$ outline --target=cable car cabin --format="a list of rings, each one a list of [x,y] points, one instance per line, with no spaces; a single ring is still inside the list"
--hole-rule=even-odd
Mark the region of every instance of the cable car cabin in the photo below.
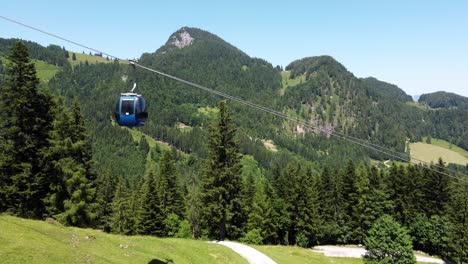
[[[122,93],[117,104],[117,108],[115,114],[115,118],[117,122],[120,126],[134,127],[135,126],[143,126],[149,114],[145,112],[146,104],[144,99],[142,96],[135,93]]]

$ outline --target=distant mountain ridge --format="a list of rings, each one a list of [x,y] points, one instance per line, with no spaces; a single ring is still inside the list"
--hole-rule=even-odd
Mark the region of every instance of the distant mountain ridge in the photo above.
[[[455,108],[459,107],[461,108],[468,107],[468,98],[457,94],[441,91],[432,93],[422,94],[417,102],[425,104],[433,108]]]

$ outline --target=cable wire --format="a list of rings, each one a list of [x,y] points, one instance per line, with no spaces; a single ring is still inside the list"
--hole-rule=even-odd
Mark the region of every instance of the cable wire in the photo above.
[[[414,158],[409,155],[390,149],[386,147],[371,143],[371,142],[336,131],[329,131],[313,126],[312,124],[286,114],[251,102],[195,83],[183,79],[142,65],[134,61],[125,60],[118,57],[68,39],[20,22],[0,15],[0,18],[22,26],[56,38],[72,44],[101,54],[127,64],[131,64],[140,68],[174,80],[219,96],[256,109],[282,118],[302,125],[312,130],[316,133],[322,133],[336,137],[339,139],[347,141],[378,152],[401,161],[411,163],[415,165],[464,182],[468,182],[468,180],[432,168],[435,167],[468,177],[467,175],[436,164],[431,164],[422,160]],[[418,164],[412,160],[419,161]],[[407,160],[408,155],[410,159]]]

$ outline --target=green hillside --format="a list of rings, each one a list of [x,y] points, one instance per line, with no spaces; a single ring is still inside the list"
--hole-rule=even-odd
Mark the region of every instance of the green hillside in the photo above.
[[[419,99],[418,102],[429,106],[433,108],[468,108],[468,98],[466,97],[455,94],[442,91],[437,92],[426,94],[422,94]]]
[[[160,238],[144,236],[128,236],[107,234],[97,230],[66,227],[52,221],[42,221],[28,220],[0,214],[0,258],[2,263],[247,263],[242,257],[225,246],[212,244],[202,241],[172,238]]]
[[[448,163],[453,163],[457,164],[464,165],[468,164],[468,151],[465,150],[457,146],[452,145],[448,142],[443,140],[437,139],[431,139],[431,144],[425,143],[427,138],[423,138],[423,142],[411,143],[410,145],[410,149],[412,157],[427,162],[432,162],[437,163],[438,159],[441,158]]]
[[[82,53],[78,53],[68,52],[68,62],[73,66],[78,65],[81,63],[83,64],[87,62],[90,64],[103,63],[109,63],[113,61],[104,57],[86,54]],[[74,53],[76,58],[74,61],[73,57]]]
[[[40,80],[41,82],[46,83],[55,76],[55,75],[61,68],[61,67],[53,65],[41,60],[34,59],[33,61],[36,67],[37,76]],[[2,65],[0,66],[2,66],[8,63],[8,59],[6,59],[6,57],[0,55],[0,61]],[[1,75],[1,71],[0,69],[0,73]]]
[[[41,82],[46,82],[46,83],[55,76],[55,75],[60,69],[60,67],[46,63],[46,62],[38,60],[34,60],[35,66],[36,66],[37,74]]]

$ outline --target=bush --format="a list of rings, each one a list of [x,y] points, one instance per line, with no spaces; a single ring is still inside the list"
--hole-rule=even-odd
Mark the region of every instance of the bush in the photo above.
[[[368,236],[365,240],[365,245],[367,252],[364,257],[364,263],[368,264],[381,263],[387,263],[410,264],[417,263],[412,250],[412,241],[405,228],[403,227],[390,216],[389,215],[385,215],[378,219],[369,231]]]
[[[192,236],[191,228],[190,227],[190,223],[186,220],[184,220],[179,223],[179,228],[175,236],[178,238],[191,238]]]
[[[167,236],[171,236],[171,237],[175,236],[178,232],[179,230],[179,226],[181,222],[179,216],[173,213],[170,213],[164,221],[164,224]]]
[[[296,238],[296,244],[301,247],[306,248],[309,246],[309,241],[305,234],[301,232],[301,233],[298,234]]]
[[[253,229],[249,231],[248,230],[247,234],[240,239],[240,242],[244,243],[261,245],[263,242],[263,238],[259,229]]]

